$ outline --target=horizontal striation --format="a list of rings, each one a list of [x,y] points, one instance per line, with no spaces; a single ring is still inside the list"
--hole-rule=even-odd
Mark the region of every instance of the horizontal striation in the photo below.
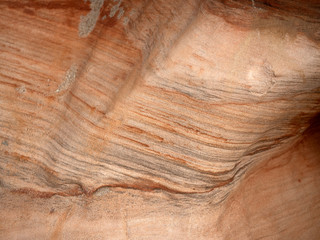
[[[320,111],[319,72],[320,53],[319,44],[302,33],[292,32],[284,20],[272,15],[259,26],[240,27],[211,12],[207,5],[198,1],[156,2],[123,1],[123,9],[127,24],[117,15],[111,18],[107,14],[112,7],[112,2],[105,2],[95,28],[87,38],[78,38],[78,25],[80,18],[89,11],[88,3],[67,8],[67,0],[48,6],[41,2],[31,15],[24,0],[20,5],[15,7],[7,2],[1,3],[0,34],[0,185],[18,192],[34,194],[38,191],[49,197],[56,194],[66,196],[92,193],[103,187],[133,188],[147,191],[160,189],[174,193],[200,194],[209,192],[219,200],[223,199],[249,168],[264,158],[286,150],[287,146],[297,141],[302,132],[310,125],[310,120]],[[295,23],[303,28],[307,22],[297,18]]]

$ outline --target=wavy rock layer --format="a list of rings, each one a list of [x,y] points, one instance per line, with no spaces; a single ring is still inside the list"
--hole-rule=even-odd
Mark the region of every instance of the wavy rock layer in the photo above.
[[[301,162],[301,167],[308,165],[302,161],[306,153],[313,167],[307,171],[306,179],[318,174],[315,140],[307,146],[302,144],[303,134],[320,110],[320,19],[319,4],[315,1],[236,1],[105,1],[101,0],[81,1],[24,1],[0,1],[0,183],[3,194],[0,200],[7,206],[12,198],[16,202],[7,209],[9,222],[13,221],[20,202],[18,195],[25,199],[28,212],[38,206],[30,201],[35,198],[41,206],[34,212],[52,224],[59,215],[56,225],[61,228],[74,210],[76,220],[70,222],[67,229],[89,217],[95,218],[104,209],[120,211],[116,218],[122,219],[131,214],[131,220],[153,222],[149,219],[141,220],[142,213],[156,212],[154,218],[166,220],[164,208],[174,209],[172,222],[187,221],[180,210],[190,206],[192,214],[201,206],[194,217],[201,219],[201,211],[209,211],[213,218],[234,199],[243,199],[242,208],[260,186],[260,182],[251,184],[245,175],[255,169],[258,181],[271,181],[264,191],[272,196],[277,196],[281,190],[286,197],[292,196],[280,186],[292,186],[297,191],[296,202],[302,201],[299,196],[302,187],[288,176],[298,168],[297,162]],[[228,221],[219,231],[219,238],[240,231],[243,238],[258,235],[244,230],[252,225],[238,225],[233,232],[224,227],[238,217],[231,219],[232,207],[221,215]],[[259,169],[271,159],[289,164],[271,174]],[[85,201],[98,208],[84,217],[78,216]],[[59,211],[50,217],[41,211],[61,200]],[[209,225],[216,225],[216,220],[210,219],[203,228],[203,238],[213,236],[214,230],[204,233]],[[306,188],[312,202],[318,196],[312,184]],[[138,206],[130,211],[129,201],[141,202],[144,210],[138,213]],[[48,230],[44,227],[38,234],[42,239]],[[53,230],[53,238],[59,238],[61,231]],[[26,231],[27,238],[34,238],[36,233]],[[65,232],[62,237],[69,238],[76,233]],[[122,230],[109,237],[116,239],[122,234]],[[188,228],[190,238],[196,236],[193,229]],[[239,215],[239,220],[253,213],[245,209],[247,215]],[[319,201],[314,215],[319,217]],[[145,235],[144,239],[155,239],[153,235]],[[118,226],[116,219],[108,228]],[[76,209],[65,207],[74,202]],[[297,220],[284,219],[289,225]],[[102,215],[105,221],[114,215]],[[262,211],[256,218],[265,218]],[[15,236],[11,229],[6,236]],[[133,238],[144,232],[136,232]],[[32,227],[26,223],[22,228]],[[294,235],[294,230],[285,233]],[[149,197],[152,203],[147,207]],[[264,198],[263,193],[256,198]]]

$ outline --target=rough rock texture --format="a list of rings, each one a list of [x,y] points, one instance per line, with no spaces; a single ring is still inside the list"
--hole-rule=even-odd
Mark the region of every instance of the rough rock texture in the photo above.
[[[320,110],[320,5],[318,1],[213,1],[206,0],[150,1],[108,0],[75,1],[71,0],[47,1],[0,1],[0,209],[0,239],[318,239],[320,235],[320,163],[318,114]]]

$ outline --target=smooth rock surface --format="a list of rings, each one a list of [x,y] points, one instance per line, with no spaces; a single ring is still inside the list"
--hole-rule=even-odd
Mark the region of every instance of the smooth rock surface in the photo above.
[[[0,209],[0,239],[318,239],[320,235],[320,156],[319,145],[320,79],[320,5],[318,1],[196,1],[152,1],[108,0],[74,1],[70,0],[46,1],[0,1]]]

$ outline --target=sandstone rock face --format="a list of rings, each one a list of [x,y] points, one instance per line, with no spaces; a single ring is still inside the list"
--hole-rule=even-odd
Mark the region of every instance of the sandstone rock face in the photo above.
[[[190,0],[186,1],[100,0],[80,1],[66,0],[0,1],[0,210],[0,239],[319,239],[320,235],[320,123],[318,115],[320,108],[320,4],[317,0],[303,1],[254,1]]]

